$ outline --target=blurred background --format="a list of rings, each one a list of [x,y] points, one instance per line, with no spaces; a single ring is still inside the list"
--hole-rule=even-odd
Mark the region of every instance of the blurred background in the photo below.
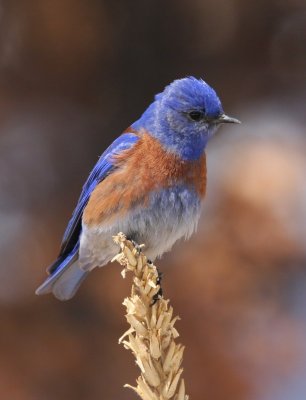
[[[131,355],[116,343],[127,327],[121,303],[130,290],[130,279],[122,280],[118,264],[94,271],[73,300],[63,304],[50,296],[36,297],[33,292],[45,277],[45,269],[56,257],[63,231],[75,205],[82,185],[92,167],[106,146],[141,114],[157,92],[174,79],[193,74],[208,81],[221,96],[225,112],[244,121],[241,126],[223,127],[208,146],[208,179],[207,196],[198,232],[188,243],[179,245],[159,263],[164,275],[164,292],[182,319],[177,326],[186,349],[184,362],[187,390],[193,400],[301,400],[306,398],[306,174],[306,111],[306,3],[302,0],[258,0],[254,2],[239,0],[135,0],[131,1],[73,0],[0,0],[0,258],[0,398],[12,400],[116,399],[131,400],[136,396],[122,385],[128,382],[133,384],[138,373]]]

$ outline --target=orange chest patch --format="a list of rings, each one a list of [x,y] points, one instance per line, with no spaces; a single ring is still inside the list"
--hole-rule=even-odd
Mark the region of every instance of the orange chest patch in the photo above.
[[[206,186],[206,161],[205,154],[198,161],[183,161],[177,156],[165,151],[157,140],[145,132],[136,144],[130,149],[124,151],[113,158],[114,164],[117,168],[99,184],[95,188],[85,209],[83,215],[83,220],[86,224],[90,225],[109,221],[124,214],[132,207],[138,204],[147,202],[151,192],[159,189],[163,189],[178,184],[183,184],[191,187],[197,192],[200,197],[204,197]]]
[[[123,152],[114,158],[116,164],[119,168],[118,172],[120,175],[120,166],[124,172],[138,181],[149,191],[156,188],[167,187],[177,183],[183,183],[192,186],[201,197],[205,194],[206,184],[206,160],[205,153],[198,161],[183,161],[179,157],[164,150],[160,143],[149,134],[144,133],[140,139],[133,148]]]

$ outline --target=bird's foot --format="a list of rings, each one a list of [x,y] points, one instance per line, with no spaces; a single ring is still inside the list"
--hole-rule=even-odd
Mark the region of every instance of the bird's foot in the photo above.
[[[135,248],[136,249],[138,254],[140,254],[144,246],[142,245],[140,245],[131,238],[129,237],[127,237],[127,240],[129,240]]]
[[[151,306],[153,306],[159,299],[163,297],[163,291],[161,285],[162,278],[163,276],[162,272],[160,272],[157,268],[158,277],[156,282],[158,286],[159,284],[159,289],[157,293],[153,296],[153,300]]]

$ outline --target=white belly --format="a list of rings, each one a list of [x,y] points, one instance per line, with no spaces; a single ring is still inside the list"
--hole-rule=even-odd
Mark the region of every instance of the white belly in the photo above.
[[[144,208],[138,207],[111,225],[104,225],[89,227],[84,224],[83,225],[80,243],[80,255],[79,253],[80,266],[84,269],[89,270],[97,266],[103,266],[113,258],[118,252],[118,247],[113,243],[112,236],[121,231],[141,245],[142,242],[146,245],[145,250],[146,255],[152,260],[169,250],[177,240],[183,237],[187,238],[195,231],[200,214],[201,201],[194,191],[184,186],[176,186],[152,194],[148,205]]]

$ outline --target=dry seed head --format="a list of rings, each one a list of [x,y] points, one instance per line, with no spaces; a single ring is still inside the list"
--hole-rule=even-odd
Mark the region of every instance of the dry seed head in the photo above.
[[[176,400],[184,400],[186,399],[185,394],[185,388],[184,379],[182,379],[180,383],[180,384],[177,395],[175,399]]]
[[[150,338],[150,352],[153,358],[157,360],[161,357],[161,352],[159,340],[156,334],[155,333],[151,333]]]
[[[124,268],[121,275],[125,277],[127,271],[132,271],[134,277],[130,297],[125,299],[123,304],[126,308],[126,318],[131,328],[118,340],[125,348],[131,350],[141,371],[141,375],[137,380],[137,387],[125,385],[133,390],[144,400],[189,400],[185,392],[185,384],[181,378],[182,370],[181,366],[183,355],[184,347],[174,342],[179,335],[173,324],[180,318],[173,316],[173,308],[169,305],[169,301],[161,297],[154,305],[154,298],[160,290],[158,272],[156,266],[147,263],[147,258],[140,250],[143,245],[135,246],[121,233],[114,237],[114,242],[120,246],[121,251],[113,260],[119,262]]]
[[[143,374],[147,381],[149,385],[155,388],[159,386],[161,382],[160,379],[160,378],[154,366],[150,357],[149,356],[148,360],[143,360],[144,372]]]
[[[181,375],[183,371],[184,370],[180,369],[172,381],[167,393],[168,398],[171,399],[174,395],[176,391],[177,386]]]
[[[127,313],[126,318],[129,323],[134,329],[138,335],[145,336],[147,335],[147,330],[145,326],[133,315]]]
[[[131,270],[134,268],[132,267],[136,267],[137,263],[137,261],[135,257],[131,251],[128,247],[125,247],[124,252],[124,253],[126,257]]]
[[[131,333],[135,331],[134,330],[132,327],[127,331],[119,338],[118,342],[119,344],[123,342],[123,339]]]
[[[176,346],[174,342],[175,341],[171,341],[169,348],[164,361],[163,364],[163,368],[166,373],[170,373],[171,372],[171,368],[172,364],[171,365],[172,359],[176,349]]]

